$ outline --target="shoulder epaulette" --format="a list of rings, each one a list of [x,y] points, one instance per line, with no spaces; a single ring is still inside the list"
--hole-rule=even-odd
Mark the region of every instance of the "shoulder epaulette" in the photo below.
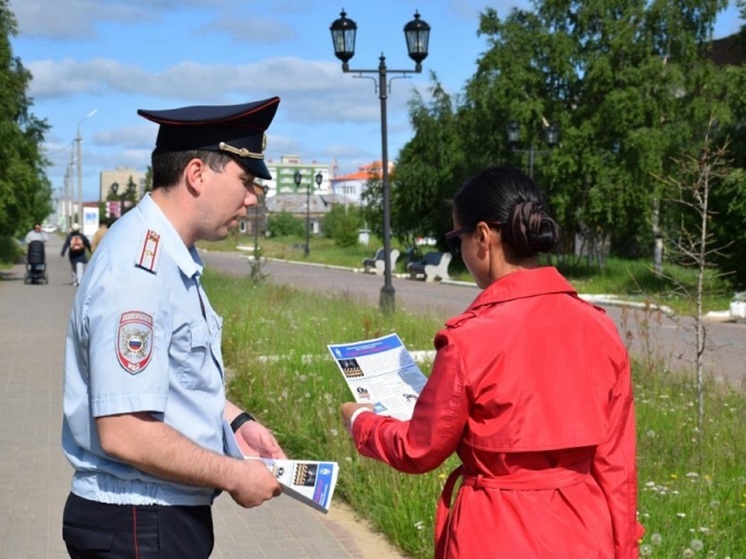
[[[142,247],[136,259],[135,265],[152,273],[156,273],[157,264],[160,253],[160,234],[152,230],[148,230],[145,234],[142,244]]]

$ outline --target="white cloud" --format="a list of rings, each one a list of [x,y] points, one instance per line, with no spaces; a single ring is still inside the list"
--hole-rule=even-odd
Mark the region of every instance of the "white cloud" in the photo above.
[[[279,95],[283,100],[283,108],[291,111],[290,117],[300,122],[317,122],[321,120],[350,121],[374,121],[380,117],[378,96],[374,92],[374,84],[367,80],[358,80],[339,71],[338,64],[331,61],[312,61],[289,57],[275,57],[244,65],[204,64],[191,61],[184,61],[158,72],[151,72],[137,66],[108,59],[98,58],[85,61],[65,60],[39,60],[26,63],[33,76],[29,94],[37,100],[45,100],[90,94],[107,96],[114,94],[137,95],[169,100],[182,99],[195,103],[221,103],[238,102],[234,98],[256,98],[264,96]],[[399,81],[399,88],[389,97],[390,111],[403,110],[412,92]]]

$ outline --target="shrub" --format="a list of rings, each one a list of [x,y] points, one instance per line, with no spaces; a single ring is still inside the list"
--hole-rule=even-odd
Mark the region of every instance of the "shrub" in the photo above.
[[[13,264],[23,257],[23,250],[17,241],[12,236],[0,236],[0,264]]]
[[[348,247],[355,246],[358,242],[358,231],[362,223],[361,212],[357,206],[352,206],[334,205],[324,217],[323,222],[323,230],[326,237],[334,239],[336,244],[341,247]]]
[[[277,214],[269,215],[267,228],[271,235],[279,237],[288,236],[301,236],[305,235],[305,223],[300,219],[287,212],[283,211]]]

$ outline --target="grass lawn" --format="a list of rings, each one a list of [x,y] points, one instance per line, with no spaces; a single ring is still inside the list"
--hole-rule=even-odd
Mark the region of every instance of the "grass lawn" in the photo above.
[[[336,499],[343,498],[407,555],[415,559],[433,557],[432,539],[435,504],[447,474],[457,463],[453,457],[433,472],[423,475],[406,475],[357,454],[340,420],[339,405],[353,399],[325,347],[329,343],[345,343],[397,332],[410,350],[432,349],[432,337],[442,323],[442,317],[398,312],[388,315],[351,298],[309,294],[284,286],[218,275],[208,270],[204,281],[212,303],[224,319],[223,356],[233,376],[228,388],[232,398],[270,426],[290,457],[338,461],[341,471]],[[693,379],[664,371],[652,358],[632,365],[637,405],[639,489],[639,516],[647,530],[641,549],[642,556],[666,559],[677,557],[746,558],[746,471],[743,458],[746,445],[746,399],[743,394],[714,383],[706,384],[706,427],[701,431],[696,428],[696,398]],[[430,365],[424,362],[420,367],[428,375]]]

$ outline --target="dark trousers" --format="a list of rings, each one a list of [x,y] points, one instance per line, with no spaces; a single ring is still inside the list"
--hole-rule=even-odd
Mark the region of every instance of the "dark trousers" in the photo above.
[[[211,510],[209,506],[141,506],[104,504],[84,499],[71,493],[66,502],[63,518],[63,538],[72,559],[147,559],[154,558],[207,559],[212,551],[214,540]]]

